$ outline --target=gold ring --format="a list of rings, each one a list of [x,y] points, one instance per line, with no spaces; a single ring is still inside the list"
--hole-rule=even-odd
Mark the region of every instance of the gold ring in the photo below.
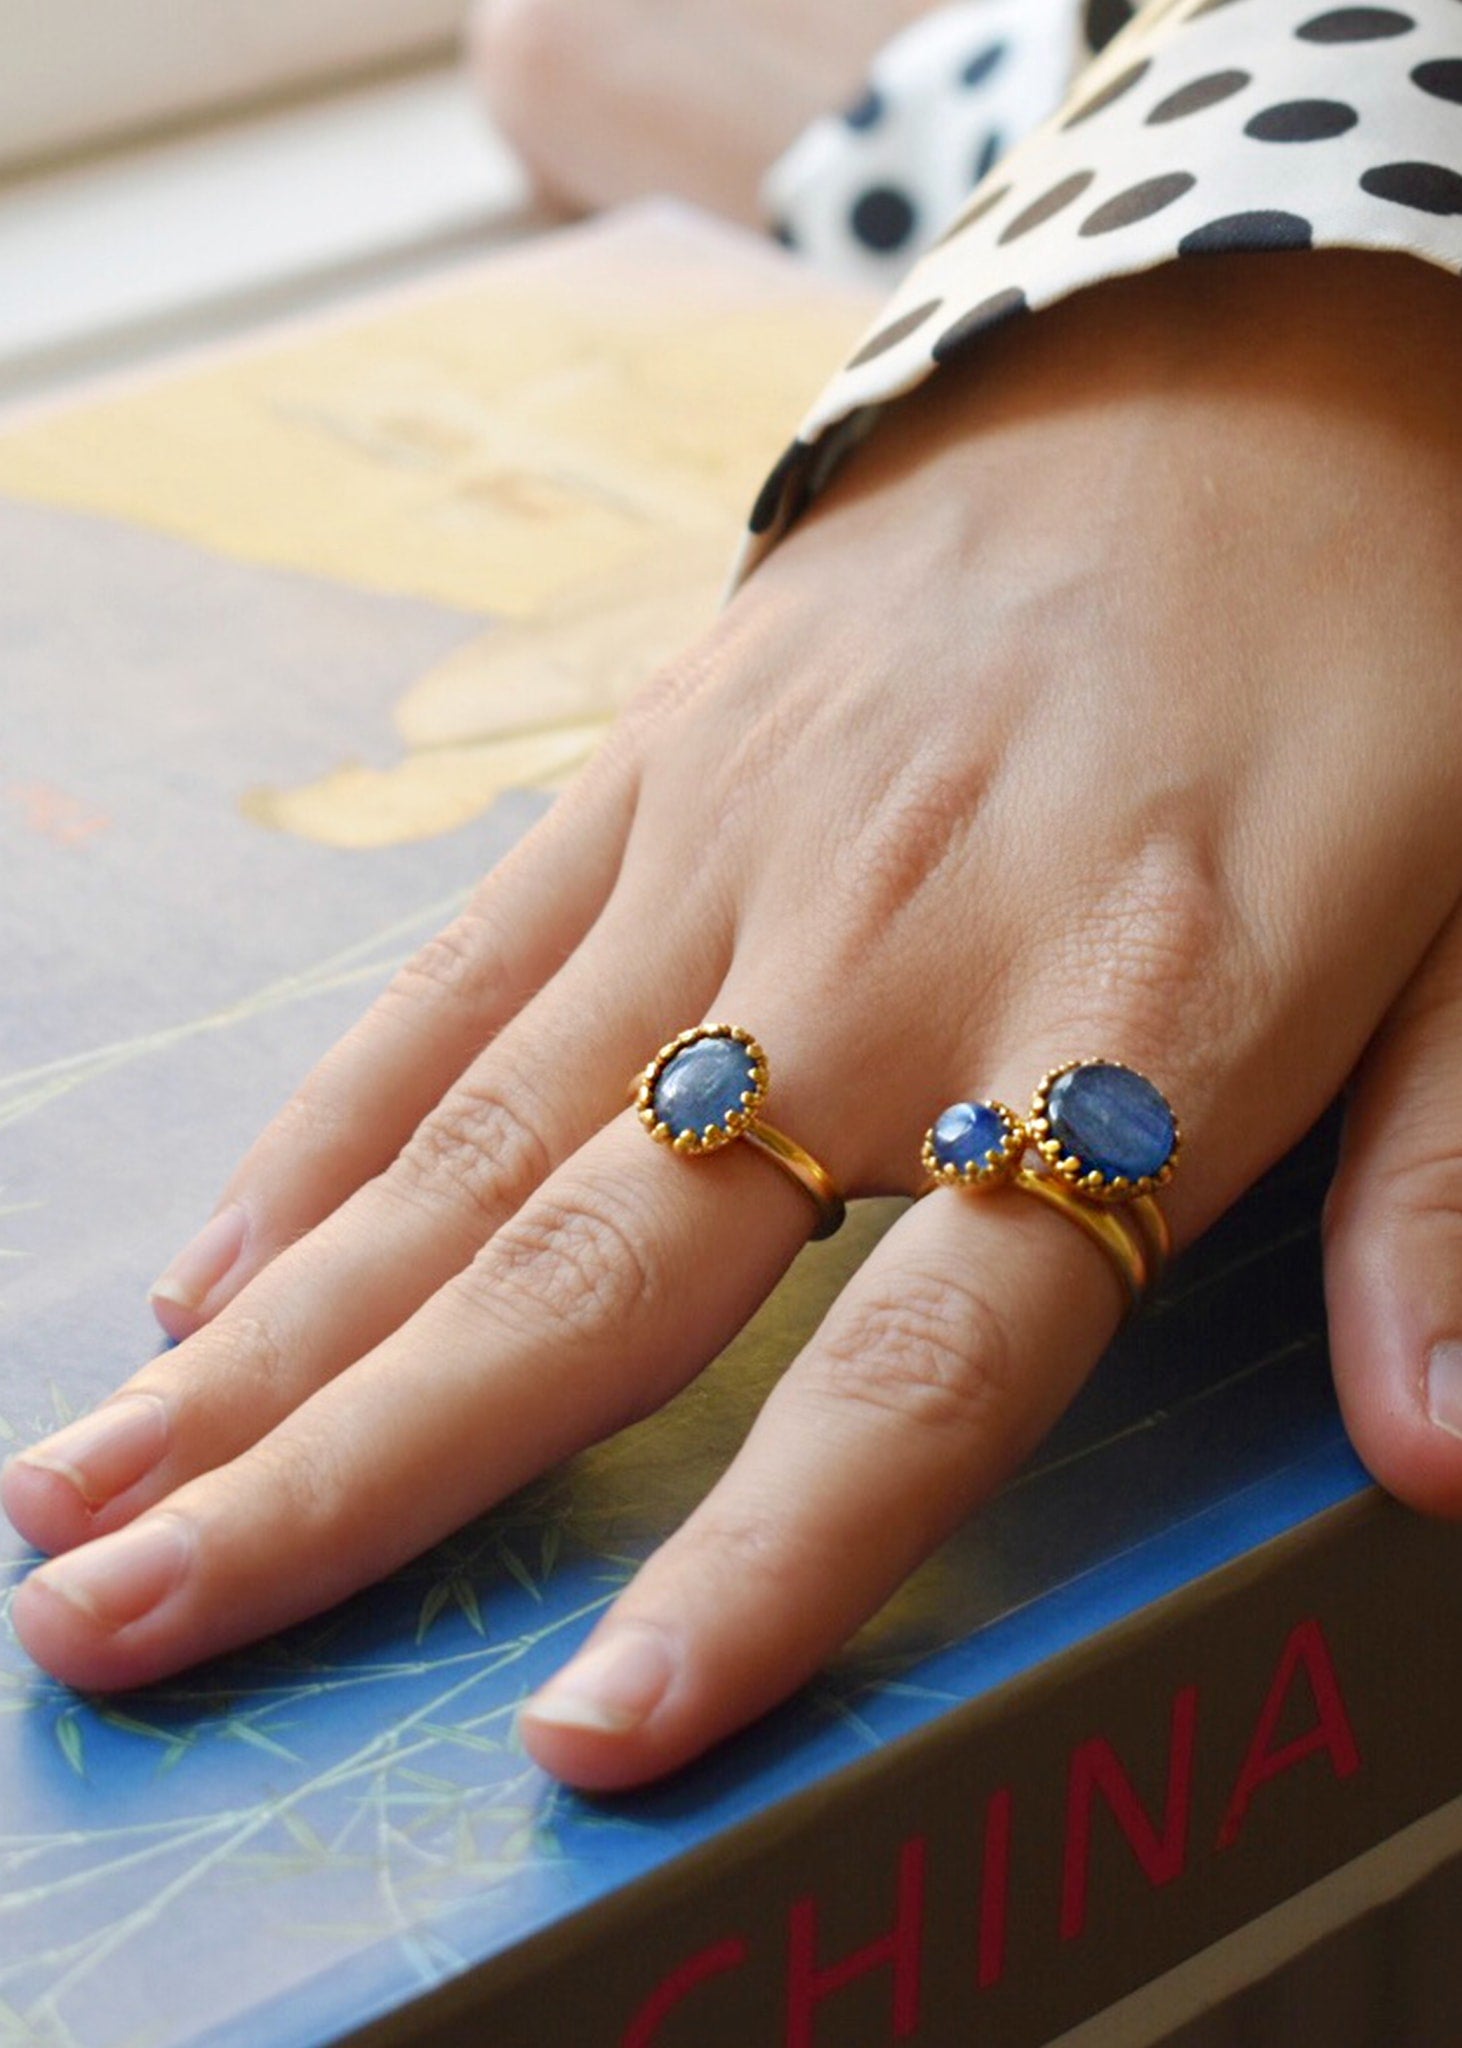
[[[1130,1067],[1105,1059],[1082,1059],[1051,1069],[1036,1088],[1029,1117],[1023,1120],[997,1101],[956,1103],[944,1111],[925,1135],[921,1157],[932,1187],[943,1183],[980,1191],[1010,1185],[1040,1199],[1073,1221],[1103,1252],[1121,1280],[1129,1313],[1160,1279],[1171,1250],[1170,1226],[1152,1194],[1171,1180],[1182,1136],[1168,1101],[1149,1079]],[[1023,1164],[1032,1149],[1045,1161],[1044,1171]]]
[[[630,1084],[639,1119],[651,1137],[685,1156],[700,1156],[743,1137],[792,1177],[813,1202],[818,1216],[813,1238],[828,1238],[843,1224],[846,1204],[830,1174],[802,1146],[758,1117],[770,1083],[766,1054],[748,1031],[735,1025],[711,1024],[690,1028],[662,1046],[646,1069]]]
[[[1162,1262],[1146,1234],[1130,1227],[1125,1212],[1085,1203],[1057,1178],[1022,1167],[1012,1178],[1012,1185],[1041,1199],[1074,1222],[1099,1246],[1115,1269],[1126,1293],[1127,1314],[1133,1313],[1160,1277]]]

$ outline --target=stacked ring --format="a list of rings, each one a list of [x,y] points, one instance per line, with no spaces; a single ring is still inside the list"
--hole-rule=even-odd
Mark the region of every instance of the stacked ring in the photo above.
[[[686,1157],[707,1154],[741,1138],[773,1160],[811,1198],[818,1216],[813,1238],[828,1238],[840,1227],[846,1214],[844,1200],[827,1170],[792,1138],[764,1122],[758,1114],[769,1087],[767,1056],[749,1032],[735,1025],[711,1024],[687,1029],[661,1047],[647,1068],[630,1085],[640,1121],[651,1137]]]
[[[1035,1091],[1029,1115],[1023,1121],[1001,1102],[964,1102],[949,1106],[925,1135],[921,1158],[933,1185],[954,1185],[981,1192],[1010,1185],[1035,1196],[1077,1224],[1103,1252],[1119,1276],[1130,1312],[1159,1278],[1171,1248],[1168,1224],[1153,1195],[1172,1178],[1181,1141],[1179,1125],[1167,1100],[1151,1081],[1131,1067],[1105,1059],[1072,1060],[1045,1073]],[[1032,1150],[1041,1157],[1042,1169],[1023,1163]]]

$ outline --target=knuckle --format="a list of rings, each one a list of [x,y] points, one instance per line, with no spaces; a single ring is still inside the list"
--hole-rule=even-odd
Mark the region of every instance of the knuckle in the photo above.
[[[245,1391],[251,1409],[259,1413],[277,1413],[292,1404],[294,1373],[289,1362],[295,1351],[273,1322],[262,1315],[227,1309],[193,1341],[207,1355],[190,1374],[186,1383],[206,1405],[215,1402],[221,1386]]]
[[[486,1008],[498,994],[502,985],[504,952],[490,916],[475,902],[428,940],[397,971],[379,1000],[387,1009],[404,1006],[415,1012],[424,1005],[433,1006],[445,998],[477,1012]]]
[[[986,1435],[1012,1410],[1014,1391],[1014,1344],[1007,1320],[981,1293],[941,1276],[908,1274],[897,1297],[877,1296],[836,1313],[808,1359],[810,1392],[840,1406],[853,1403],[961,1440]]]
[[[910,763],[877,791],[843,857],[857,886],[851,892],[865,919],[880,929],[905,910],[964,848],[971,825],[981,809],[988,779],[982,764],[976,759],[965,773],[947,773],[922,762]]]
[[[988,765],[976,754],[962,767],[949,772],[926,759],[906,763],[880,787],[855,786],[848,793],[857,814],[841,813],[841,828],[820,843],[820,863],[832,879],[821,906],[818,945],[826,971],[837,981],[854,974],[867,986],[868,977],[903,970],[891,967],[890,934],[934,924],[941,936],[949,930],[950,898],[970,860],[988,789]],[[978,956],[980,1000],[999,971],[997,946],[986,944]]]
[[[620,1186],[609,1189],[581,1186],[574,1200],[544,1196],[523,1208],[485,1245],[459,1282],[472,1301],[490,1305],[493,1315],[529,1313],[537,1323],[547,1316],[554,1323],[598,1334],[652,1314],[666,1292],[664,1276],[650,1249],[650,1219],[637,1228],[635,1203]]]
[[[1363,1204],[1370,1215],[1386,1209],[1409,1224],[1440,1223],[1454,1230],[1462,1223],[1462,1149],[1457,1133],[1417,1126],[1408,1133],[1410,1141],[1403,1146],[1399,1130],[1379,1156],[1368,1162],[1363,1179]],[[1327,1202],[1326,1220],[1328,1226],[1330,1206]]]
[[[486,1228],[495,1228],[503,1213],[549,1173],[552,1162],[549,1146],[525,1108],[491,1085],[468,1078],[458,1083],[417,1129],[392,1166],[387,1181],[410,1201],[445,1201],[458,1210],[463,1207]]]
[[[705,1509],[677,1543],[677,1565],[686,1575],[686,1582],[703,1588],[709,1579],[729,1583],[743,1597],[748,1586],[759,1589],[762,1603],[769,1608],[784,1608],[783,1594],[797,1596],[805,1587],[809,1568],[824,1564],[826,1558],[801,1554],[793,1531],[768,1513],[760,1515],[720,1506]],[[694,1558],[684,1554],[693,1547]]]
[[[671,660],[662,664],[635,693],[626,707],[619,729],[643,732],[655,730],[688,706],[705,687],[716,670],[710,647],[701,646],[683,651]]]
[[[1255,946],[1212,850],[1190,835],[1164,831],[1147,836],[1088,908],[1076,915],[1067,946],[1061,949],[1060,970],[1066,981],[1076,980],[1094,1020],[1154,1022],[1165,1043],[1207,1044],[1217,1065],[1238,1049],[1233,1042],[1263,1004]]]
[[[311,1074],[279,1111],[269,1132],[270,1141],[293,1157],[333,1155],[359,1142],[359,1132],[333,1084],[326,1063]]]
[[[336,1528],[348,1516],[358,1491],[343,1465],[341,1452],[324,1430],[297,1422],[260,1438],[243,1457],[216,1477],[238,1485],[240,1509],[252,1519],[258,1516],[261,1499],[268,1502],[269,1519],[296,1532],[303,1552],[308,1552],[310,1535]]]

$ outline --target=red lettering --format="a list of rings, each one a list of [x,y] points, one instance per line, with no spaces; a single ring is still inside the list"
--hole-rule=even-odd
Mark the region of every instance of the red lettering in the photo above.
[[[977,1984],[983,1990],[999,1982],[1005,1971],[1009,1898],[1013,1803],[1013,1791],[1007,1786],[992,1795],[987,1805],[983,1849],[978,1945]]]
[[[1343,1781],[1361,1766],[1357,1742],[1342,1699],[1338,1678],[1318,1618],[1302,1621],[1288,1638],[1219,1832],[1217,1848],[1228,1848],[1237,1841],[1255,1792],[1266,1782],[1320,1751],[1328,1752],[1336,1778]],[[1303,1666],[1318,1715],[1314,1728],[1276,1749],[1270,1746],[1299,1667]]]
[[[733,1937],[709,1946],[695,1954],[664,1978],[632,2018],[622,2038],[622,2048],[653,2048],[665,2019],[688,1995],[707,1980],[744,1965],[748,1955],[748,1944],[743,1938]]]
[[[1100,1789],[1149,1882],[1158,1887],[1180,1876],[1186,1861],[1192,1790],[1198,1690],[1194,1685],[1178,1693],[1172,1710],[1167,1793],[1161,1834],[1154,1828],[1109,1740],[1094,1736],[1074,1750],[1070,1763],[1060,1930],[1063,1941],[1081,1935],[1087,1921],[1093,1800]]]
[[[918,2026],[927,1843],[924,1837],[911,1837],[902,1847],[899,1864],[897,1917],[891,1932],[825,1969],[817,1967],[817,1902],[811,1894],[793,1905],[790,1918],[788,2013],[786,2048],[813,2048],[816,2006],[825,1998],[871,1970],[893,1964],[893,2040],[907,2039]]]

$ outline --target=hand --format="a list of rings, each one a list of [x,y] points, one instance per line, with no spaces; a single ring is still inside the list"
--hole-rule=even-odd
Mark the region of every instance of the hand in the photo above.
[[[723,0],[601,0],[590,10],[573,0],[476,0],[469,17],[469,62],[496,126],[509,139],[540,192],[572,207],[599,208],[668,192],[760,226],[759,186],[766,169],[814,118],[855,99],[868,64],[882,45],[926,11],[927,0]]]
[[[59,1558],[18,1589],[13,1624],[46,1668],[89,1689],[136,1684],[302,1617],[397,1566],[552,1463],[661,1404],[730,1338],[809,1231],[806,1195],[744,1144],[689,1162],[649,1143],[623,1102],[626,1080],[676,1029],[707,1016],[747,1024],[772,1057],[771,1114],[856,1194],[917,1189],[921,1132],[947,1102],[974,1094],[1022,1103],[1046,1066],[1095,1050],[1150,1072],[1184,1119],[1184,1164],[1163,1199],[1180,1245],[1200,1233],[1358,1072],[1326,1244],[1335,1373],[1356,1444],[1382,1481],[1422,1508],[1462,1513],[1462,692],[1462,406],[1453,372],[1462,318],[1455,284],[1405,257],[1210,258],[1084,295],[1005,334],[908,401],[731,603],[709,637],[648,689],[589,774],[335,1048],[236,1171],[211,1236],[215,1283],[182,1347],[151,1362],[87,1421],[8,1466],[3,1497],[16,1526]],[[1121,1299],[1100,1251],[1039,1202],[939,1190],[898,1220],[774,1392],[730,1472],[642,1572],[522,1724],[534,1756],[575,1784],[614,1788],[661,1774],[768,1707],[804,1679],[1025,1456],[1069,1399],[1115,1327]]]

